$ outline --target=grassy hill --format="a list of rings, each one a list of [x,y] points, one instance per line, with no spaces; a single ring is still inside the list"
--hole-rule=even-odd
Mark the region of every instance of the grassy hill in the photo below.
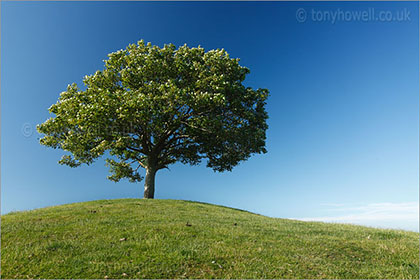
[[[187,201],[123,199],[97,201],[65,205],[3,215],[1,219],[1,278],[8,278],[299,278],[384,278],[388,279],[419,278],[419,233],[391,230],[382,230],[358,226],[297,221],[271,218],[231,208]]]

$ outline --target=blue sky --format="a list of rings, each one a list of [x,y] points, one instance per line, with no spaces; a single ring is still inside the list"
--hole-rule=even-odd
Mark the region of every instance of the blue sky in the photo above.
[[[417,2],[263,2],[177,2],[7,2],[1,1],[1,213],[81,201],[142,196],[144,186],[123,181],[117,184],[106,180],[108,170],[101,159],[92,165],[74,169],[56,164],[63,152],[40,146],[35,126],[49,118],[48,107],[56,101],[60,92],[73,82],[81,84],[83,76],[103,68],[103,61],[108,53],[121,49],[141,39],[160,46],[166,43],[194,46],[200,45],[206,49],[224,48],[234,57],[241,58],[241,64],[252,69],[246,80],[247,86],[268,88],[270,92],[267,108],[269,114],[267,138],[267,154],[254,156],[228,173],[215,173],[203,165],[195,167],[175,164],[168,170],[159,171],[157,178],[156,198],[195,200],[235,207],[275,217],[356,223],[374,226],[400,228],[418,231],[419,167],[419,25]],[[364,10],[376,17],[361,19],[355,15]],[[378,20],[379,15],[391,16]],[[334,14],[339,17],[331,21]]]

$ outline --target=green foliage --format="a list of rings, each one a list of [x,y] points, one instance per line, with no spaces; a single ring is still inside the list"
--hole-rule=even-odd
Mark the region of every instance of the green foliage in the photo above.
[[[5,279],[103,279],[106,275],[110,279],[155,279],[179,279],[183,278],[200,279],[419,279],[419,234],[414,232],[377,229],[358,226],[299,221],[266,217],[239,210],[209,204],[170,200],[153,200],[125,199],[121,200],[106,200],[72,204],[7,214],[1,217],[1,277]]]
[[[179,161],[185,164],[198,164],[203,159],[207,158],[207,166],[217,171],[231,170],[238,163],[247,159],[254,153],[266,153],[265,142],[268,116],[265,109],[268,90],[264,89],[255,90],[242,84],[249,69],[239,65],[239,59],[232,59],[224,49],[205,52],[202,47],[190,48],[185,45],[177,49],[171,44],[161,48],[140,42],[130,45],[126,49],[111,53],[105,63],[105,69],[84,78],[86,90],[80,90],[76,84],[69,85],[66,91],[62,93],[57,103],[51,106],[49,111],[56,115],[37,127],[38,131],[46,135],[39,141],[44,145],[70,152],[61,159],[60,163],[75,167],[81,164],[89,164],[108,151],[111,157],[108,161],[111,173],[110,179],[117,181],[123,178],[128,178],[132,181],[142,180],[138,170],[139,166],[159,170]]]

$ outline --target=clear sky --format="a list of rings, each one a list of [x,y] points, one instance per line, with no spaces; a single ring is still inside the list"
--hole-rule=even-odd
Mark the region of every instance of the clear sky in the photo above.
[[[74,169],[56,164],[63,152],[41,146],[35,126],[50,117],[47,108],[56,101],[59,95],[72,81],[81,84],[83,76],[102,68],[107,55],[141,39],[159,46],[169,42],[177,45],[201,46],[206,49],[225,48],[231,56],[241,58],[241,64],[252,69],[246,80],[247,86],[268,88],[270,92],[267,108],[269,114],[267,138],[267,154],[254,156],[228,173],[215,173],[203,165],[195,167],[178,164],[157,173],[156,198],[194,200],[240,208],[274,217],[356,223],[382,227],[400,228],[418,231],[419,171],[419,31],[418,2],[312,2],[206,2],[202,3],[184,2],[9,2],[1,1],[1,213],[81,201],[143,196],[143,184],[114,183],[106,179],[108,170],[102,158],[92,165]]]

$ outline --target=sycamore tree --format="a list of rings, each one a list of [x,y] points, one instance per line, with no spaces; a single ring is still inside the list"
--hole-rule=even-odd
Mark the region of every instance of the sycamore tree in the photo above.
[[[221,49],[206,51],[202,47],[190,48],[185,45],[178,48],[171,44],[166,45],[162,48],[140,41],[122,50],[109,54],[104,69],[84,78],[85,90],[79,89],[76,84],[69,85],[66,91],[62,92],[57,103],[49,107],[49,112],[55,115],[37,127],[38,131],[44,135],[40,140],[40,144],[66,151],[59,163],[74,167],[84,164],[89,165],[102,156],[107,156],[106,162],[110,169],[109,180],[118,181],[126,177],[132,182],[142,181],[141,168],[145,168],[144,198],[153,198],[155,189],[155,176],[157,171],[177,162],[194,165],[199,164],[202,159],[207,159],[207,166],[218,172],[229,171],[240,162],[246,160],[253,154],[266,153],[265,144],[268,117],[265,107],[268,94],[268,89],[253,89],[242,84],[250,69],[239,65],[239,59],[230,58],[227,52]]]

